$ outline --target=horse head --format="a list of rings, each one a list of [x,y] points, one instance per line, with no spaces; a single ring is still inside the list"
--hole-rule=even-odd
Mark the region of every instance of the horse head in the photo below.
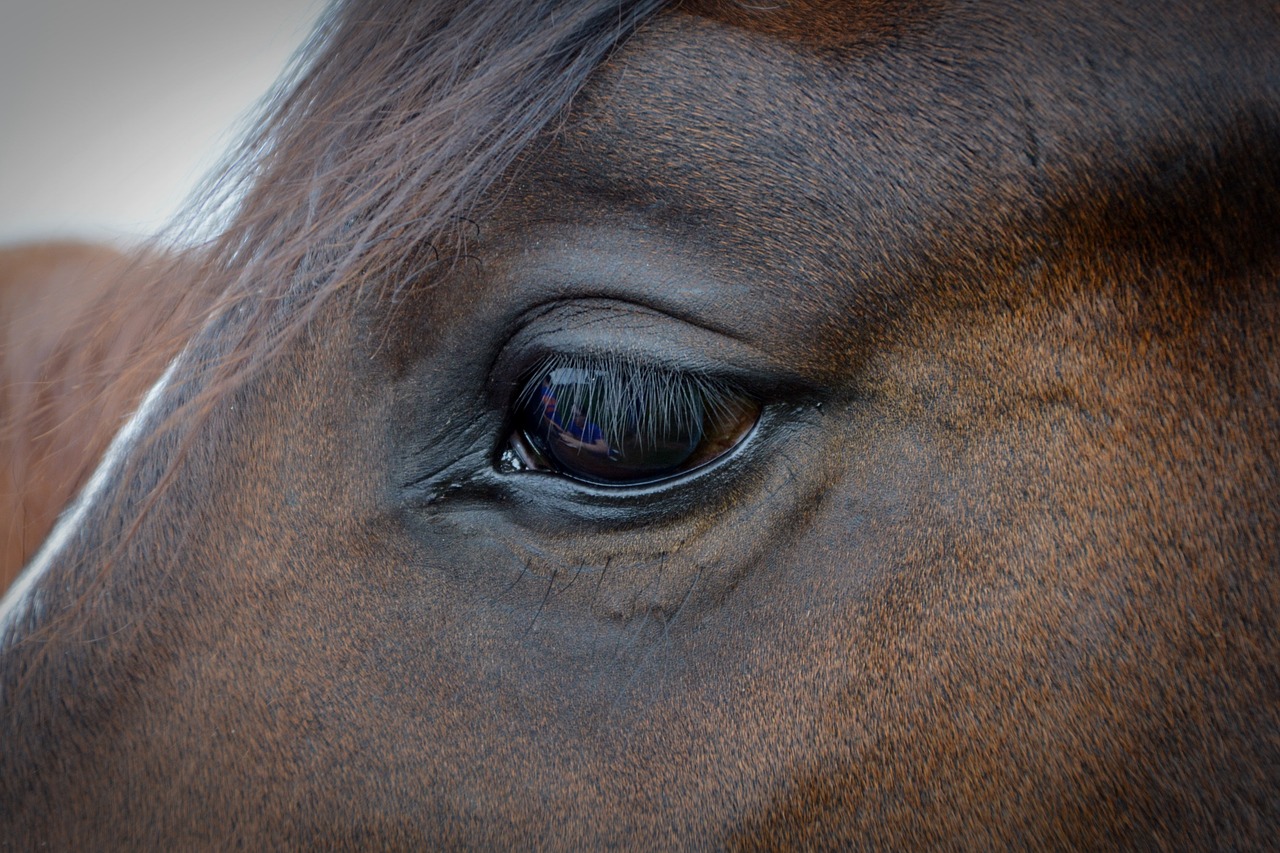
[[[18,846],[606,846],[1246,846],[1269,843],[1280,824],[1278,492],[1280,21],[1260,3],[862,1],[857,3],[385,2],[338,5],[225,179],[238,201],[226,233],[183,263],[191,333],[5,602],[1,652],[0,822]]]

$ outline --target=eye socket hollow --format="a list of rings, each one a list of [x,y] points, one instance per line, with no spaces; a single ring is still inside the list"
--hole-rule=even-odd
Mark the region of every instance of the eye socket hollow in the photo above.
[[[760,417],[760,403],[719,381],[698,375],[616,360],[559,356],[547,360],[531,377],[517,401],[509,450],[527,470],[551,472],[596,485],[635,486],[676,477],[708,464],[733,449],[747,435]]]

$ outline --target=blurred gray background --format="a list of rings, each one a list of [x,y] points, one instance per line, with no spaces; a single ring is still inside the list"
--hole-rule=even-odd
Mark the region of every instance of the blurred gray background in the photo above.
[[[231,141],[240,120],[272,83],[325,6],[321,0],[0,0],[0,244],[57,236],[127,243],[158,230]]]

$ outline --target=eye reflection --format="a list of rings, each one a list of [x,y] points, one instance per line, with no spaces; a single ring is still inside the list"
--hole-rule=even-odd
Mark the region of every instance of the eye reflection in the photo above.
[[[760,404],[718,382],[703,377],[618,361],[557,357],[536,372],[517,402],[516,430],[510,447],[528,469],[553,471],[580,480],[601,484],[630,485],[665,479],[699,467],[726,453],[746,435],[759,417]]]

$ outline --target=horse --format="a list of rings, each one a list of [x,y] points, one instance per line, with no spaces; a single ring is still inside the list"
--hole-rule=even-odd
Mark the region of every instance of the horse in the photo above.
[[[684,0],[342,0],[333,6],[187,221],[200,241],[87,271],[93,306],[73,322],[46,312],[49,359],[9,340],[32,324],[34,298],[7,300],[5,451],[31,471],[60,456],[62,515],[32,508],[24,568],[0,608],[0,843],[7,848],[850,847],[867,848],[1266,848],[1280,832],[1280,300],[1280,20],[1267,4],[1240,2],[933,0]],[[121,356],[76,358],[91,330]],[[55,262],[24,279],[51,281]]]

